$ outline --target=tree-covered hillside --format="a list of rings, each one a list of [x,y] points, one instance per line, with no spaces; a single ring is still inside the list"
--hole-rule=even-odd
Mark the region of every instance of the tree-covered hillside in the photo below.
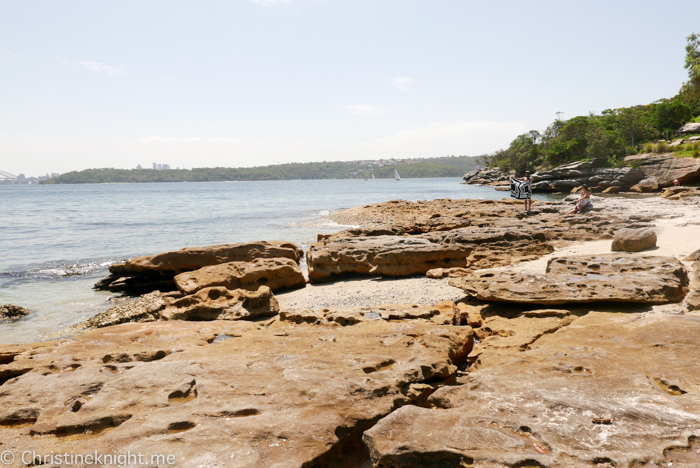
[[[369,178],[393,178],[395,168],[403,178],[460,177],[476,167],[476,157],[468,156],[451,156],[451,157],[405,160],[363,161],[339,162],[295,163],[246,168],[204,168],[168,170],[135,169],[131,170],[117,169],[91,169],[66,173],[41,183],[49,184],[110,183],[185,182],[282,180],[309,179],[336,179]]]
[[[685,67],[688,71],[689,80],[683,84],[677,95],[671,98],[659,100],[649,104],[624,108],[604,110],[600,115],[577,116],[568,120],[557,119],[542,132],[534,130],[518,136],[506,149],[481,158],[489,166],[522,173],[527,169],[548,168],[580,160],[597,160],[601,166],[620,166],[625,156],[653,149],[648,143],[662,138],[671,139],[679,128],[686,123],[700,120],[700,35],[693,34],[687,38]],[[700,154],[700,144],[686,148],[692,156]],[[664,149],[664,145],[655,147]]]

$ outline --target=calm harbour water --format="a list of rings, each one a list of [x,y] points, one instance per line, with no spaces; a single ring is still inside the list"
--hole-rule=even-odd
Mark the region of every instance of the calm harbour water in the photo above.
[[[16,304],[32,311],[29,316],[13,323],[0,323],[0,344],[41,341],[52,338],[58,332],[114,305],[112,293],[92,291],[92,284],[108,274],[107,267],[112,263],[136,256],[148,255],[189,246],[199,246],[261,240],[284,240],[294,242],[306,249],[319,233],[337,232],[345,227],[330,223],[323,216],[335,210],[396,199],[416,201],[443,198],[501,199],[508,196],[508,192],[498,192],[489,187],[462,185],[457,177],[434,179],[319,180],[291,181],[21,186],[0,185],[0,304]]]

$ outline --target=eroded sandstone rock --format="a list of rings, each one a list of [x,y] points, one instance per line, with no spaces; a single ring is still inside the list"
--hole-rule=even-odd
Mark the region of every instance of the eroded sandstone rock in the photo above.
[[[179,293],[163,293],[156,291],[146,294],[135,300],[118,305],[83,322],[74,325],[70,330],[74,332],[111,326],[129,322],[151,322],[163,320],[207,321],[212,320],[232,320],[249,319],[276,315],[279,311],[279,305],[271,290],[266,286],[262,286],[256,291],[249,291],[240,289],[230,290],[224,287],[209,287],[202,289],[191,295],[184,296]]]
[[[134,294],[142,294],[157,290],[164,292],[173,291],[178,288],[173,280],[175,275],[197,270],[205,267],[233,262],[252,262],[258,259],[289,259],[298,264],[304,252],[292,243],[260,241],[255,242],[198,247],[188,247],[175,251],[131,259],[122,264],[115,264],[108,267],[111,275],[95,284],[95,289]],[[280,273],[282,266],[271,262],[269,276]],[[258,271],[264,264],[260,263],[255,267]]]
[[[457,305],[450,301],[442,301],[433,306],[415,304],[411,305],[397,304],[385,304],[374,307],[345,308],[301,309],[284,310],[280,312],[280,320],[295,323],[328,324],[332,323],[344,326],[353,325],[358,323],[376,320],[410,320],[423,319],[442,325],[460,324],[460,320],[456,318]]]
[[[634,168],[605,168],[595,167],[594,162],[580,161],[557,167],[547,171],[538,172],[532,175],[534,181],[533,186],[533,191],[548,192],[568,191],[583,185],[589,185],[594,192],[601,192],[613,188],[619,191],[626,191],[644,178],[642,171]]]
[[[32,345],[0,347],[0,439],[3,451],[49,453],[132,453],[173,455],[177,466],[185,468],[208,467],[311,467],[358,466],[369,457],[360,440],[361,432],[399,406],[421,402],[456,374],[458,365],[471,347],[472,339],[469,327],[437,326],[431,322],[373,320],[346,327],[302,325],[275,322],[263,328],[249,322],[178,322],[131,323],[93,331],[69,340]]]
[[[507,326],[505,317],[488,324],[499,347],[490,347],[486,338],[481,346],[479,362],[458,380],[462,385],[440,388],[427,401],[432,408],[403,407],[381,420],[363,435],[375,466],[409,468],[424,467],[433,462],[447,466],[553,466],[565,468],[587,466],[694,466],[700,463],[697,429],[700,423],[700,374],[694,371],[700,363],[700,354],[693,352],[700,344],[700,321],[695,317],[674,316],[645,321],[636,314],[630,315],[608,309],[604,312],[576,312],[584,315],[548,333],[544,333],[525,347],[518,330],[541,319],[518,316]]]
[[[611,250],[616,251],[637,252],[655,247],[657,240],[657,235],[652,229],[622,229],[616,233],[612,243]]]
[[[162,253],[150,256],[133,258],[122,264],[117,264],[110,266],[110,272],[119,274],[144,273],[178,274],[187,271],[192,271],[207,266],[237,261],[249,262],[259,258],[273,258],[277,257],[288,258],[298,262],[304,253],[294,244],[286,242],[276,242],[260,241],[255,242],[198,247],[188,247],[175,251]]]
[[[174,279],[179,290],[185,294],[192,294],[206,287],[222,286],[228,289],[240,289],[257,290],[259,286],[264,285],[274,291],[297,288],[305,286],[305,279],[298,264],[294,260],[287,258],[272,258],[270,259],[256,259],[250,262],[232,262],[204,267],[194,271],[178,274]]]
[[[583,303],[607,301],[659,304],[682,301],[688,290],[688,276],[684,267],[675,257],[631,256],[609,254],[611,255],[561,257],[549,259],[546,276],[499,270],[482,270],[467,276],[450,279],[450,285],[463,289],[468,295],[484,301],[489,301],[552,305],[570,303]]]
[[[326,240],[312,245],[307,254],[310,281],[315,282],[327,281],[335,277],[350,274],[357,274],[391,276],[408,276],[425,273],[430,269],[436,267],[465,266],[467,262],[466,258],[473,249],[470,245],[432,243],[429,239],[414,236],[375,236],[373,237],[354,237],[335,240]]]
[[[673,185],[673,180],[678,179],[683,186],[700,180],[700,161],[692,158],[685,158],[677,157],[672,153],[655,154],[645,153],[646,154],[632,155],[624,158],[625,162],[638,164],[640,169],[646,178],[654,177],[657,181],[659,187],[669,187]]]
[[[631,187],[629,191],[643,193],[654,192],[659,189],[659,183],[656,177],[649,177],[642,180],[637,184]]]

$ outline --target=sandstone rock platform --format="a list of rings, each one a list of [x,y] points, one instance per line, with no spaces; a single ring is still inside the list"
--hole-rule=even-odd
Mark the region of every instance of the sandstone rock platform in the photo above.
[[[247,322],[180,322],[130,323],[97,330],[64,341],[0,347],[0,447],[3,451],[49,453],[131,453],[172,455],[180,467],[314,467],[357,466],[369,458],[360,441],[361,432],[400,406],[422,402],[435,390],[454,377],[473,344],[470,327],[439,326],[422,319],[398,322],[375,319],[344,327],[336,322],[322,326],[273,321],[260,326]]]
[[[658,304],[682,301],[688,291],[688,276],[685,267],[674,257],[635,256],[620,254],[562,257],[550,259],[545,276],[502,270],[481,270],[449,281],[451,285],[463,289],[467,294],[480,300],[487,301],[550,305],[578,303],[603,302],[607,301]]]
[[[606,309],[593,312],[578,310],[561,310],[560,316],[520,315],[514,318],[492,315],[476,333],[483,339],[475,349],[474,363],[467,374],[458,379],[461,385],[441,388],[428,399],[427,408],[414,406],[401,408],[381,420],[363,435],[375,467],[473,466],[500,467],[524,466],[574,468],[586,466],[640,468],[644,466],[691,467],[700,465],[700,374],[693,370],[700,364],[700,317],[668,316],[645,320],[637,314]]]

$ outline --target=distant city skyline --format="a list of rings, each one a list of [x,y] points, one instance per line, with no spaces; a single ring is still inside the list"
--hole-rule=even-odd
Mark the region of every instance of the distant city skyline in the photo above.
[[[688,76],[683,66],[687,35],[699,31],[700,2],[673,0],[666,2],[577,2],[496,0],[491,2],[406,0],[205,0],[195,3],[178,0],[103,2],[68,0],[57,2],[0,0],[0,171],[30,176],[106,167],[127,169],[167,160],[170,167],[245,167],[297,162],[478,155],[505,148],[514,137],[529,130],[543,130],[563,111],[563,118],[651,102],[675,95]]]

